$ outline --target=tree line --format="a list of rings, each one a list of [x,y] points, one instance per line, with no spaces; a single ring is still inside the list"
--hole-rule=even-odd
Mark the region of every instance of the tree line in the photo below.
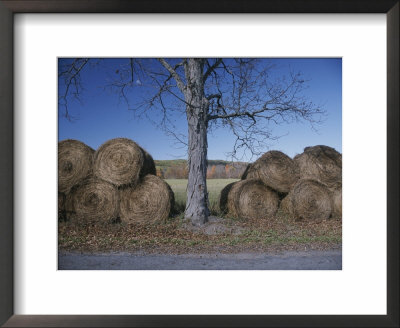
[[[236,162],[234,163],[228,163],[208,164],[207,171],[207,179],[240,179],[248,163]],[[188,167],[186,163],[176,163],[178,164],[167,166],[156,166],[157,176],[164,179],[188,179]]]

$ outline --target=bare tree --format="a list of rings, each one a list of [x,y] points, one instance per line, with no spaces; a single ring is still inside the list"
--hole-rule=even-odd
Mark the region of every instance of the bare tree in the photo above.
[[[161,110],[162,116],[160,124],[168,133],[187,146],[188,164],[189,169],[185,215],[194,225],[203,225],[208,219],[206,174],[207,170],[207,133],[212,129],[222,126],[231,128],[236,140],[231,155],[237,158],[238,151],[246,149],[255,155],[265,148],[265,143],[276,137],[271,134],[271,125],[300,120],[304,120],[314,123],[319,121],[323,112],[320,107],[304,97],[305,81],[300,73],[289,72],[285,77],[277,75],[267,61],[262,59],[226,59],[219,58],[209,59],[203,58],[161,59],[126,59],[126,64],[118,67],[113,77],[108,82],[108,87],[118,92],[121,98],[125,100],[129,108],[139,115],[145,114],[154,109]],[[59,103],[68,117],[68,97],[79,97],[81,93],[81,85],[80,74],[88,65],[89,60],[84,58],[72,59],[60,64],[59,71],[60,82],[63,86],[59,92]],[[171,111],[180,111],[186,115],[188,130],[187,138],[176,133],[170,118]],[[136,97],[132,102],[129,95],[134,88],[145,87],[140,100]]]

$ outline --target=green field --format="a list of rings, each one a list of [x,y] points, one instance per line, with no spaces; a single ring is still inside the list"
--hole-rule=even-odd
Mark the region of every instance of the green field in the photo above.
[[[228,184],[239,180],[237,179],[207,179],[207,187],[209,195],[210,209],[213,215],[219,214],[219,208],[218,201],[221,190]],[[178,211],[183,211],[185,207],[186,199],[186,195],[187,179],[164,179],[171,187],[173,191],[175,196],[175,200],[177,207]]]

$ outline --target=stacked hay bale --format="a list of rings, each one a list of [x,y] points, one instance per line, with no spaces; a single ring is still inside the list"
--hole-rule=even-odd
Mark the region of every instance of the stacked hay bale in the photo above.
[[[152,157],[138,145],[130,139],[122,138],[118,138],[107,141],[99,147],[95,154],[94,159],[93,171],[95,176],[116,186],[119,187],[130,185],[134,185],[140,182],[140,178],[145,176],[147,174],[155,174],[155,165]]]
[[[88,223],[109,222],[120,220],[128,222],[150,222],[167,220],[173,205],[173,195],[169,186],[161,179],[155,176],[156,172],[154,161],[151,155],[130,139],[122,138],[116,138],[106,142],[98,148],[96,152],[92,151],[90,161],[86,161],[90,169],[81,170],[78,179],[66,187],[61,183],[60,172],[60,165],[64,162],[81,162],[82,158],[71,152],[65,152],[64,159],[60,161],[60,148],[68,148],[69,144],[59,143],[59,191],[63,196],[59,200],[59,214],[61,205],[67,219]],[[74,144],[84,145],[77,140]]]
[[[267,186],[259,179],[247,179],[234,183],[227,196],[227,207],[230,214],[235,217],[239,217],[247,219],[267,219],[273,217],[278,209],[279,199],[278,195],[274,190]]]
[[[333,148],[326,146],[319,145],[312,147],[306,147],[303,153],[295,156],[294,161],[298,169],[300,179],[293,187],[282,203],[281,209],[298,219],[308,219],[313,220],[326,219],[332,216],[337,217],[341,217],[342,213],[342,204],[341,200],[342,194],[342,155]]]
[[[241,181],[228,185],[222,190],[220,198],[220,210],[235,217],[252,218],[264,218],[274,216],[278,208],[278,201],[281,209],[296,219],[319,220],[328,218],[332,216],[341,216],[341,154],[327,146],[306,147],[303,153],[292,159],[280,151],[268,151],[253,163],[248,166],[242,177]],[[254,190],[248,187],[243,189],[243,185],[252,185]]]
[[[341,184],[342,178],[342,155],[334,149],[328,146],[318,145],[319,146],[307,147],[305,148],[303,153],[295,156],[294,160],[299,169],[300,177],[304,179],[313,179],[321,182],[329,188],[335,188],[337,184]]]
[[[242,180],[252,178],[258,179],[274,190],[281,193],[288,193],[299,177],[299,173],[297,167],[291,158],[282,152],[278,151],[269,151],[264,154],[252,164],[250,164],[242,176]]]
[[[332,213],[332,204],[329,192],[325,185],[316,180],[308,179],[300,179],[293,187],[288,195],[284,198],[282,209],[288,211],[286,212],[297,219],[316,220],[321,220],[328,219]]]
[[[59,142],[58,147],[58,191],[64,194],[68,193],[75,185],[77,185],[87,177],[92,172],[94,150],[80,141],[68,139]]]
[[[121,219],[128,222],[139,222],[141,223],[163,221],[167,219],[174,203],[174,195],[170,186],[157,176],[148,174],[150,175],[145,175],[141,182],[135,187],[131,186],[121,189],[120,194],[120,211]]]
[[[64,140],[58,143],[58,217],[65,220],[67,218],[66,207],[66,197],[75,186],[79,185],[92,173],[94,150],[80,141],[68,139],[69,140]]]
[[[332,200],[332,213],[333,217],[341,218],[342,216],[342,182],[338,183],[330,189],[331,196]]]
[[[106,223],[112,220],[116,220],[118,216],[119,197],[118,190],[115,186],[106,181],[99,179],[94,176],[90,176],[78,185],[67,195],[66,202],[66,213],[68,219],[78,222],[92,223],[102,222]]]
[[[262,156],[256,161],[248,166],[242,177],[242,180],[226,187],[221,193],[220,202],[220,209],[224,212],[236,217],[250,218],[271,218],[277,213],[280,198],[287,194],[292,186],[298,179],[298,171],[296,166],[292,159],[280,151],[269,151]]]

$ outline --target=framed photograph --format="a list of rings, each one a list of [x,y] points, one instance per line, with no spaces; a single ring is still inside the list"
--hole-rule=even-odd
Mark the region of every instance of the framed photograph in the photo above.
[[[325,1],[245,2],[187,4],[182,1],[95,1],[82,3],[66,1],[5,1],[0,1],[1,40],[1,137],[2,155],[0,161],[1,186],[0,257],[0,323],[6,326],[196,326],[394,326],[399,324],[398,264],[399,130],[399,1]],[[223,257],[224,265],[171,256],[169,263],[139,265],[131,255],[160,247],[176,254],[195,248],[206,252],[246,242],[249,248],[255,247],[262,240],[261,252],[267,253],[286,243],[304,259],[296,266],[291,265],[294,256],[284,255],[275,266],[273,258],[254,258],[252,264],[242,254],[229,263],[229,254]],[[316,123],[316,115],[328,115],[323,133],[316,132],[311,142],[304,129],[290,129],[299,149],[281,142],[257,161],[240,152],[245,143],[254,155],[263,140],[286,132],[277,128],[272,135],[267,128],[252,124],[262,118],[278,123],[289,113],[291,121]],[[194,160],[185,161],[148,122],[163,128],[163,133],[185,144],[189,134],[189,157],[208,162],[208,170],[203,172]],[[315,217],[324,217],[322,224],[306,223],[314,215],[301,206],[307,203],[295,197],[311,199],[311,186],[318,204],[327,199]],[[329,257],[307,265],[300,247],[317,252],[334,246],[340,247]],[[310,178],[303,167],[327,157],[334,176],[322,177],[319,161]],[[285,161],[285,172],[275,181],[262,171],[274,161]],[[221,149],[229,148],[244,160],[229,163],[222,160]],[[144,217],[167,220],[161,230],[141,224]],[[115,166],[126,164],[126,156],[140,163],[115,176]],[[99,256],[111,251],[123,256],[99,265]],[[275,215],[283,215],[286,225],[269,221],[268,228],[255,229]],[[343,206],[335,207],[335,192],[342,194],[342,157],[343,152]],[[222,128],[228,126],[237,140],[232,144]],[[146,119],[132,122],[129,108]],[[183,238],[176,230],[187,219]],[[195,139],[204,124],[206,137]],[[315,104],[302,95],[308,96],[326,104]],[[207,103],[205,120],[199,120]],[[191,192],[198,202],[185,198]],[[197,212],[203,200],[205,213]],[[205,191],[197,180],[204,177]],[[252,197],[238,196],[248,190]],[[255,201],[258,195],[269,203]],[[79,166],[79,177],[72,171]],[[97,258],[89,256],[95,249]]]

